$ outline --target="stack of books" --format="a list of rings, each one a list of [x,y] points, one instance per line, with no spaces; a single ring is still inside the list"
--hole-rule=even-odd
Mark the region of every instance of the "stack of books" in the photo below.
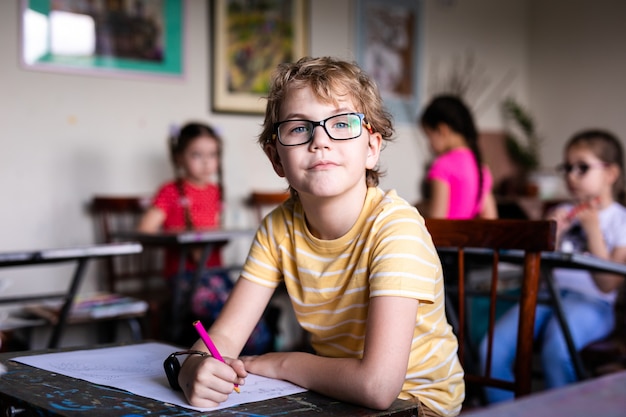
[[[109,293],[96,293],[77,296],[71,310],[69,317],[69,321],[79,321],[82,319],[102,319],[111,318],[129,315],[140,315],[145,313],[148,309],[148,304],[146,301],[119,294]],[[63,300],[52,300],[41,303],[27,306],[25,310],[29,313],[46,319],[52,323],[56,323],[58,315],[63,304]]]

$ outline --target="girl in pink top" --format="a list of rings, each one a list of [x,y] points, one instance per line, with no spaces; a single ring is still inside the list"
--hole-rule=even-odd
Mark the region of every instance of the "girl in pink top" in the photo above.
[[[478,135],[471,112],[460,98],[450,95],[442,95],[434,98],[426,108],[420,119],[421,126],[436,157],[428,170],[423,192],[425,200],[419,209],[425,217],[457,219],[486,218],[497,218],[497,210],[495,200],[491,191],[493,180],[489,168],[482,164],[482,158],[478,146]]]

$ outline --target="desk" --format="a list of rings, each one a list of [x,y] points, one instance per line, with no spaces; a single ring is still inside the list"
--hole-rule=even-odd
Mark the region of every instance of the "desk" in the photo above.
[[[581,269],[592,271],[613,273],[626,276],[626,264],[619,263],[598,258],[592,255],[577,253],[567,253],[555,251],[556,252],[543,252],[541,256],[542,269],[562,268]],[[578,377],[582,380],[588,378],[587,372],[585,368],[579,353],[574,344],[570,329],[563,311],[561,297],[554,281],[551,273],[544,274],[546,286],[550,294],[551,301],[554,306],[554,310],[563,332],[564,337]],[[502,253],[500,259],[504,261],[521,261],[521,254],[514,251],[507,251]]]
[[[376,417],[380,416],[399,417],[418,417],[417,404],[412,401],[396,400],[388,410],[377,411],[341,402],[310,391],[260,402],[247,404],[211,412],[198,412],[139,396],[123,391],[90,383],[14,362],[8,359],[18,356],[24,356],[24,352],[0,353],[0,362],[7,367],[7,372],[0,376],[0,415],[12,415],[10,409],[31,411],[22,415],[55,416],[83,416],[106,417],[147,415],[162,416],[253,416],[261,417],[286,416],[306,417],[311,416],[346,416]],[[28,352],[28,355],[46,352]]]
[[[102,244],[83,247],[53,249],[32,251],[10,252],[0,253],[0,267],[13,267],[68,262],[76,262],[77,266],[66,292],[41,295],[22,296],[1,298],[0,304],[11,304],[52,299],[65,299],[59,314],[58,321],[54,329],[49,342],[49,348],[57,347],[61,336],[65,328],[72,304],[82,281],[87,263],[90,259],[118,255],[124,255],[138,253],[144,250],[139,243],[132,242],[128,243]]]
[[[564,268],[581,269],[592,271],[612,273],[626,276],[626,264],[619,263],[598,258],[592,255],[577,253],[569,253],[555,251],[551,252],[542,252],[541,257],[541,265],[542,269]],[[587,374],[579,354],[574,345],[570,330],[563,311],[561,298],[551,273],[544,274],[546,286],[550,294],[551,303],[554,305],[554,309],[562,329],[565,340],[577,374],[580,379],[587,379]],[[523,252],[514,250],[504,250],[499,252],[499,257],[500,261],[509,262],[519,264],[523,263]],[[493,257],[493,251],[486,249],[469,248],[464,250],[468,256],[483,257]],[[439,253],[448,253],[454,249],[441,248]]]
[[[542,267],[555,268],[560,267],[564,268],[581,269],[626,275],[626,264],[619,263],[598,258],[592,255],[577,253],[571,253],[555,251],[541,253],[541,263]],[[505,262],[509,262],[517,264],[521,264],[523,260],[523,252],[516,250],[501,250],[499,253],[499,260]],[[465,248],[464,251],[466,255],[478,258],[491,258],[493,255],[493,251],[489,249],[475,248]],[[440,254],[445,254],[456,253],[456,248],[436,248]]]
[[[624,416],[626,412],[626,399],[624,392],[626,385],[626,371],[620,372],[566,386],[562,388],[554,389],[524,397],[516,400],[498,404],[479,410],[463,413],[463,416],[472,417],[498,417],[502,416],[513,417],[521,416],[544,417],[560,416],[575,417],[587,417],[592,416],[613,417]]]
[[[115,239],[127,239],[137,241],[146,246],[170,248],[177,248],[180,252],[178,272],[178,279],[182,279],[184,274],[189,250],[193,248],[203,248],[199,263],[200,267],[196,271],[191,287],[190,292],[193,293],[202,274],[206,271],[205,267],[207,259],[216,248],[238,237],[253,237],[256,230],[248,229],[209,229],[205,230],[172,232],[164,232],[146,233],[134,231],[119,232],[114,234]],[[175,284],[174,289],[171,314],[172,326],[168,326],[168,338],[172,341],[177,341],[181,330],[179,324],[190,304],[185,300],[181,285]],[[227,268],[215,268],[219,269],[229,269]]]

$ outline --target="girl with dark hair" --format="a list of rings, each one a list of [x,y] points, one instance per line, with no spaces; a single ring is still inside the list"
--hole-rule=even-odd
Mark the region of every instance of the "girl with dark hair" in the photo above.
[[[158,230],[177,231],[219,227],[222,204],[221,158],[222,140],[212,127],[202,123],[187,123],[178,131],[171,132],[168,143],[175,174],[175,178],[162,185],[155,195],[152,205],[144,215],[139,225],[139,230],[146,232],[154,232]],[[165,276],[170,277],[178,272],[178,254],[168,250],[165,265]],[[207,262],[208,267],[221,265],[220,252],[215,251]],[[188,262],[187,269],[196,269],[191,258]]]
[[[424,201],[419,207],[425,217],[458,219],[471,218],[497,218],[497,209],[491,189],[493,180],[488,167],[484,165],[478,145],[478,135],[471,112],[462,100],[452,95],[442,95],[435,97],[427,106],[420,117],[420,124],[428,139],[435,158],[428,170],[422,192]]]
[[[558,206],[548,214],[548,218],[557,221],[557,248],[565,252],[586,253],[615,262],[626,263],[626,208],[622,205],[625,191],[624,170],[624,154],[619,140],[611,133],[605,130],[591,129],[576,133],[567,143],[564,150],[564,162],[559,166],[573,200]],[[561,268],[552,271],[561,297],[563,311],[575,346],[579,350],[588,344],[606,337],[615,326],[614,307],[619,287],[624,283],[624,276],[607,273]],[[535,337],[539,344],[546,387],[553,388],[576,382],[578,378],[553,306],[540,304],[536,308]],[[511,379],[515,353],[519,308],[515,305],[501,317],[496,324],[491,367],[493,376],[506,380]],[[487,390],[487,399],[491,402],[513,399],[510,391],[491,388]],[[486,366],[486,340],[481,347],[482,366]]]
[[[172,133],[169,139],[170,152],[175,172],[175,178],[162,185],[154,196],[152,205],[143,216],[138,228],[143,232],[195,230],[220,227],[220,217],[222,210],[223,191],[221,169],[222,139],[210,125],[194,122],[185,125],[178,131]],[[193,320],[201,319],[206,323],[212,323],[218,316],[233,287],[233,283],[227,272],[217,272],[209,270],[201,276],[190,299],[191,304],[189,308],[192,317],[184,317],[190,324]],[[178,273],[180,255],[178,251],[168,249],[165,254],[164,274],[171,285],[182,285],[183,295],[190,291],[201,256],[201,250],[190,251],[186,264],[184,277],[173,279]],[[273,349],[273,336],[262,318],[247,343],[245,351],[251,354],[263,353]],[[192,327],[188,325],[180,340],[172,341],[181,344],[190,344],[196,337]],[[207,268],[218,267],[222,265],[219,247],[209,257],[206,263]]]

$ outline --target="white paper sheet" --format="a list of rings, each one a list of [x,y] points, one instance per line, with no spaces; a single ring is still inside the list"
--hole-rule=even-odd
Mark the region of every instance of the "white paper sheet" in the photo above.
[[[163,367],[163,362],[168,355],[181,349],[175,346],[159,343],[140,344],[107,348],[53,353],[39,355],[16,357],[11,360],[52,372],[88,381],[93,383],[122,389],[146,397],[200,411],[216,410],[241,404],[265,400],[307,391],[305,389],[285,381],[272,379],[249,374],[245,384],[241,386],[241,393],[233,392],[225,402],[214,408],[199,408],[190,406],[181,392],[173,391],[169,386]]]

